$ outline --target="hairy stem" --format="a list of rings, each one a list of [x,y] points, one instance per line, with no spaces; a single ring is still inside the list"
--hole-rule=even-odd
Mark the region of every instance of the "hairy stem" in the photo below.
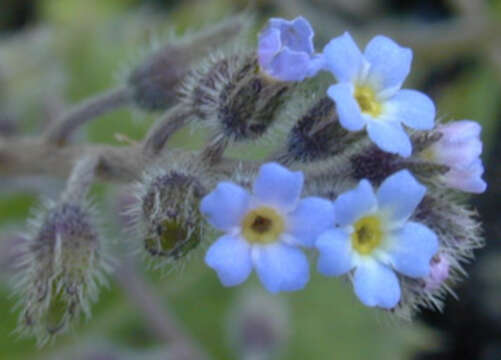
[[[86,156],[96,157],[97,161],[95,172],[96,181],[122,183],[139,180],[146,166],[156,161],[156,157],[145,157],[142,145],[132,146],[118,146],[87,144],[78,144],[61,147],[54,144],[47,143],[37,138],[11,138],[0,140],[0,176],[45,175],[67,178],[71,173],[76,162]],[[218,173],[231,175],[236,167],[243,168],[247,166],[254,168],[256,164],[251,161],[243,161],[223,158],[212,170]],[[179,149],[168,149],[173,158],[179,158],[197,152],[189,152]]]
[[[69,110],[65,112],[50,126],[45,135],[46,141],[59,145],[64,144],[71,135],[73,133],[88,121],[114,110],[131,102],[132,98],[132,91],[127,87],[122,87],[113,89],[97,95],[89,99],[84,100],[82,103],[75,105]]]
[[[156,155],[161,152],[170,137],[176,132],[187,124],[191,117],[192,112],[187,110],[182,106],[178,105],[167,111],[163,117],[154,124],[143,142],[143,150],[145,156]]]

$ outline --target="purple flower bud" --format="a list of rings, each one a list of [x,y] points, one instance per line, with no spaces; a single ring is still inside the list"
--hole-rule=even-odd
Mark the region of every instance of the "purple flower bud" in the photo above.
[[[486,184],[482,177],[484,170],[480,157],[482,150],[482,143],[480,137],[481,127],[478,123],[467,120],[462,120],[440,125],[436,128],[443,136],[424,153],[433,161],[449,167],[449,171],[442,176],[442,180],[449,186],[466,192],[479,193],[485,192]]]
[[[313,77],[323,66],[323,56],[319,54],[315,54],[313,42],[314,32],[308,21],[302,17],[298,17],[293,20],[287,20],[279,18],[274,18],[270,19],[267,27],[259,34],[258,45],[258,56],[259,64],[263,72],[274,78],[284,81],[301,81],[308,77]]]
[[[425,285],[425,289],[430,291],[438,289],[442,284],[449,276],[450,262],[447,257],[442,254],[438,254],[430,261],[430,272],[428,276],[424,279]]]

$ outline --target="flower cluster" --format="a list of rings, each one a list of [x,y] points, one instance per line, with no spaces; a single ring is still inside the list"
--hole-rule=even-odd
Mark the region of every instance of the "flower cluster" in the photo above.
[[[343,152],[341,148],[361,139],[365,129],[378,154],[373,150],[358,156],[353,167],[371,157],[372,165],[363,167],[370,172],[374,164],[387,155],[387,166],[380,167],[377,178],[370,174],[357,178],[355,169],[348,185],[331,184],[332,188],[326,189],[323,181],[322,196],[300,198],[301,193],[318,194],[318,182],[309,170],[291,171],[276,162],[262,164],[249,193],[250,180],[239,183],[224,181],[201,200],[200,211],[214,228],[225,233],[208,248],[205,259],[208,266],[214,269],[223,285],[234,286],[243,283],[254,269],[263,286],[272,293],[304,289],[309,279],[309,266],[305,251],[317,253],[317,271],[326,276],[347,276],[353,284],[355,293],[364,305],[390,309],[401,307],[404,300],[414,307],[418,304],[435,303],[434,295],[443,296],[444,283],[459,269],[460,255],[454,253],[454,244],[447,232],[456,233],[459,229],[446,230],[433,219],[434,208],[444,200],[434,192],[437,185],[440,189],[454,188],[469,192],[484,192],[485,184],[482,179],[480,124],[466,121],[435,126],[435,105],[429,97],[418,91],[401,88],[411,69],[412,51],[381,35],[374,37],[362,53],[348,32],[332,39],[319,54],[314,51],[312,26],[302,17],[292,20],[272,19],[259,36],[257,55],[260,72],[278,82],[297,82],[316,75],[322,70],[331,72],[339,82],[327,88],[327,96],[319,101],[302,117],[294,129],[287,151],[294,150],[294,154],[275,158],[288,164],[325,158]],[[308,145],[329,138],[324,129],[335,129],[338,122],[342,131],[329,131],[331,137],[344,137],[337,148],[316,145],[306,156],[297,152],[308,152]],[[423,174],[407,164],[420,164],[424,161],[432,164],[435,178],[423,180],[425,186],[414,177],[423,178]],[[472,226],[468,231],[473,240],[476,236]],[[414,140],[420,136],[427,141],[420,143]],[[413,129],[412,136],[407,133],[406,127]],[[358,137],[349,137],[349,133],[359,133]],[[421,300],[408,300],[413,296]]]
[[[226,233],[209,248],[205,259],[207,264],[216,270],[222,283],[227,286],[237,285],[245,281],[254,267],[264,287],[271,292],[300,290],[305,286],[309,277],[307,258],[298,247],[315,248],[319,251],[318,269],[320,273],[330,276],[338,276],[354,271],[353,280],[356,294],[365,305],[395,308],[400,298],[400,290],[397,276],[393,270],[411,278],[424,278],[430,274],[430,261],[438,249],[437,236],[424,225],[408,220],[425,193],[425,187],[418,183],[407,170],[403,170],[390,177],[383,183],[375,194],[369,182],[363,179],[356,188],[339,196],[334,203],[326,199],[311,197],[299,199],[303,182],[302,172],[292,172],[275,163],[268,163],[262,166],[253,187],[253,195],[234,183],[224,182],[202,200],[200,209],[213,227]]]

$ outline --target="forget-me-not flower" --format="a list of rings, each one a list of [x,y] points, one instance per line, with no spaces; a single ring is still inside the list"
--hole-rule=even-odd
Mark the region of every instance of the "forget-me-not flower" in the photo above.
[[[481,193],[485,191],[487,185],[482,178],[484,170],[480,156],[482,152],[482,143],[480,138],[481,126],[477,122],[465,120],[446,123],[437,127],[437,131],[441,133],[442,137],[436,142],[422,152],[419,156],[439,164],[445,165],[450,168],[446,173],[440,176],[440,179],[449,186],[466,192]]]
[[[301,81],[308,77],[314,76],[323,67],[323,55],[315,53],[313,41],[314,32],[308,21],[302,17],[298,17],[292,20],[287,20],[279,18],[271,18],[268,23],[267,27],[259,34],[257,51],[259,64],[263,72],[273,78],[283,81]]]
[[[398,278],[395,271],[412,278],[424,278],[430,273],[430,260],[438,250],[438,242],[436,234],[423,224],[407,220],[411,215],[424,196],[426,189],[406,170],[402,170],[385,179],[375,194],[370,183],[366,180],[361,180],[356,188],[340,195],[334,203],[334,220],[339,227],[328,230],[319,236],[316,246],[320,254],[317,266],[319,273],[330,276],[338,276],[354,270],[352,279],[356,295],[366,306],[377,306],[390,309],[396,306],[400,299],[401,292]]]
[[[399,45],[387,37],[379,35],[373,38],[366,47],[363,54],[353,40],[348,32],[331,40],[324,48],[325,67],[333,73],[339,82],[329,87],[328,96],[336,103],[340,124],[349,131],[358,131],[366,127],[369,138],[380,148],[385,151],[407,157],[412,153],[412,146],[409,138],[401,124],[419,130],[431,129],[434,125],[435,107],[430,98],[424,94],[415,90],[400,89],[410,70],[412,58],[412,51]]]
[[[330,201],[314,197],[300,199],[303,183],[303,172],[292,172],[277,163],[268,163],[261,166],[259,173],[253,185],[252,194],[232,182],[222,182],[210,193],[202,199],[200,209],[211,225],[217,229],[225,232],[208,250],[205,259],[206,263],[216,271],[222,284],[226,286],[238,285],[247,279],[254,267],[263,286],[270,292],[291,291],[302,289],[309,280],[309,266],[306,256],[298,246],[312,246],[317,236],[331,226],[333,217],[333,206]]]

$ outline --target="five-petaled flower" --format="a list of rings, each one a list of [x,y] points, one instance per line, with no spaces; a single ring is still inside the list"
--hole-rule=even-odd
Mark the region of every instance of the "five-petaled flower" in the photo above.
[[[226,286],[238,285],[247,279],[253,268],[266,289],[273,293],[303,289],[309,279],[309,266],[306,256],[298,246],[312,247],[317,236],[331,226],[333,217],[333,205],[329,200],[313,197],[300,199],[303,183],[303,174],[299,172],[292,172],[276,163],[268,163],[261,166],[259,173],[253,185],[252,195],[240,186],[230,182],[222,182],[210,193],[202,199],[200,209],[211,225],[217,229],[225,232],[208,250],[205,259],[206,263],[216,271],[222,284]]]
[[[448,166],[449,170],[444,174],[440,176],[440,179],[449,186],[466,192],[481,193],[485,191],[487,185],[482,178],[484,170],[480,156],[482,152],[482,143],[480,138],[481,126],[477,122],[465,120],[451,122],[437,126],[437,131],[441,133],[442,137],[435,143],[423,151],[420,155],[426,159],[436,163]]]
[[[359,131],[366,127],[369,138],[380,148],[385,151],[398,154],[403,157],[408,157],[412,151],[411,141],[400,123],[417,130],[424,130],[433,128],[435,115],[435,107],[431,99],[424,94],[414,90],[400,89],[410,70],[412,58],[412,51],[399,45],[389,38],[380,35],[373,38],[368,44],[362,54],[348,32],[331,40],[324,48],[325,67],[333,73],[339,82],[329,87],[327,94],[336,104],[340,122],[343,127],[350,131]]]
[[[385,179],[375,194],[368,180],[361,180],[356,188],[340,195],[334,203],[334,220],[339,227],[330,229],[320,235],[315,244],[320,253],[317,266],[319,272],[328,276],[339,276],[353,271],[352,279],[356,295],[366,306],[377,306],[389,309],[393,308],[399,303],[401,292],[398,278],[394,271],[412,278],[424,278],[430,274],[430,260],[438,252],[438,242],[436,234],[423,224],[408,220],[416,207],[421,201],[426,191],[425,187],[418,183],[407,170],[402,170]]]
[[[313,42],[314,32],[308,21],[302,17],[298,17],[293,20],[287,20],[279,18],[271,18],[266,28],[259,34],[258,43],[258,59],[261,69],[269,76],[282,81],[301,81],[308,77],[314,76],[323,67],[323,55],[315,53]]]

